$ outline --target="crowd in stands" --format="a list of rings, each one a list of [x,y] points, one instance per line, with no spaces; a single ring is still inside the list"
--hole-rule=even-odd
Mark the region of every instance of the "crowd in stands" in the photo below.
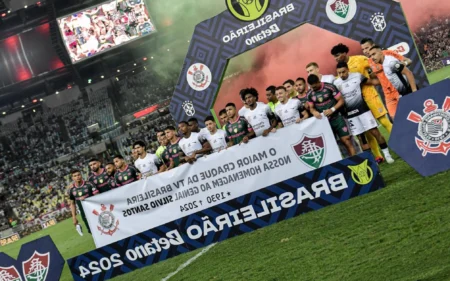
[[[14,166],[34,165],[47,162],[57,157],[63,152],[61,129],[55,117],[50,116],[48,117],[37,121],[30,124],[22,120],[15,121],[15,130],[5,131],[2,130],[2,136],[6,143],[9,143],[8,147],[5,147],[4,142],[0,148],[1,153],[0,160],[4,165],[7,168]]]
[[[167,126],[171,125],[174,126],[175,124],[169,113],[168,115],[162,116],[155,119],[147,118],[139,122],[139,126],[135,125],[127,131],[127,135],[125,135],[122,139],[118,141],[119,151],[122,155],[129,156],[131,152],[131,148],[133,143],[138,140],[142,140],[148,144],[148,151],[155,153],[159,145],[157,141],[156,133],[160,130],[164,130]]]
[[[87,126],[98,122],[101,129],[111,128],[116,122],[114,116],[112,101],[108,97],[106,89],[101,89],[89,94],[89,101],[80,99],[67,103],[55,108],[44,108],[32,115],[31,119],[20,118],[15,121],[4,124],[0,127],[0,185],[6,193],[7,202],[1,202],[7,205],[0,208],[0,228],[5,222],[2,218],[1,213],[7,206],[12,209],[20,222],[27,222],[41,215],[62,207],[67,203],[64,194],[64,190],[70,180],[68,175],[71,168],[85,168],[85,159],[77,153],[93,144],[93,139],[88,137]],[[56,161],[60,156],[75,155],[76,162],[71,161],[60,164]],[[103,135],[104,138],[120,134],[120,128],[114,128],[113,130]]]
[[[449,16],[446,17],[432,18],[428,23],[421,28],[415,34],[416,40],[422,59],[427,71],[429,72],[437,70],[444,66],[442,60],[450,56],[450,29]]]
[[[44,214],[63,207],[67,205],[67,199],[65,196],[65,187],[69,184],[70,180],[68,175],[70,170],[76,168],[82,170],[86,176],[88,171],[86,165],[87,157],[80,155],[76,155],[73,159],[63,163],[50,162],[43,165],[2,171],[3,178],[0,182],[4,187],[7,194],[6,200],[4,203],[11,207],[20,222],[25,223],[30,221]]]
[[[119,100],[117,100],[123,115],[136,112],[146,107],[144,106],[155,104],[172,96],[175,82],[164,79],[159,79],[154,72],[143,70],[135,75],[126,77],[126,78],[118,81]],[[159,81],[156,83],[149,83],[149,81]]]
[[[158,145],[156,139],[156,131],[172,124],[170,114],[162,116],[157,112],[127,128],[122,128],[116,120],[115,116],[131,113],[168,99],[172,95],[174,82],[168,83],[149,83],[149,81],[157,81],[150,71],[142,71],[119,82],[120,88],[118,98],[114,101],[109,98],[107,86],[94,90],[87,91],[87,97],[77,99],[54,108],[43,107],[29,118],[22,118],[0,125],[0,187],[5,195],[6,200],[0,200],[0,231],[5,227],[9,227],[11,223],[5,214],[5,209],[12,210],[18,223],[27,223],[44,214],[68,205],[68,200],[65,195],[65,190],[70,182],[69,171],[74,168],[80,169],[86,178],[89,172],[87,165],[88,156],[79,153],[94,143],[88,132],[87,127],[98,122],[101,139],[116,139],[122,135],[117,142],[120,153],[130,156],[132,142],[136,140],[144,140],[151,144],[150,149],[156,150]],[[56,160],[65,155],[71,155],[71,161],[60,163]]]

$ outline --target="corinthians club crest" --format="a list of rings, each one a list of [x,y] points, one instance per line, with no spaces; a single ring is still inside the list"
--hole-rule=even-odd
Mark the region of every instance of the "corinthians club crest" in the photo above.
[[[371,22],[373,26],[376,31],[380,32],[384,31],[386,27],[386,23],[385,18],[383,13],[379,12],[374,14],[373,14],[371,18]]]
[[[196,63],[196,64],[191,65],[187,73],[187,81],[191,88],[197,91],[202,91],[208,88],[211,83],[211,72],[209,68],[205,65],[200,63]]]
[[[33,255],[26,261],[22,262],[23,273],[26,281],[42,281],[46,280],[49,271],[50,265],[50,253],[40,254],[39,252],[35,251]]]
[[[93,214],[99,217],[98,220],[99,226],[97,226],[97,229],[103,234],[111,236],[118,230],[119,220],[116,219],[112,212],[114,209],[114,205],[110,204],[109,211],[108,209],[105,205],[101,204],[101,211],[100,213],[96,210],[93,211]]]
[[[410,112],[407,119],[412,122],[418,124],[418,137],[415,138],[415,142],[420,151],[422,151],[422,156],[425,157],[428,153],[435,154],[440,154],[447,155],[450,148],[450,104],[450,97],[446,97],[441,110],[435,103],[433,99],[429,99],[424,102],[423,116],[413,111]]]

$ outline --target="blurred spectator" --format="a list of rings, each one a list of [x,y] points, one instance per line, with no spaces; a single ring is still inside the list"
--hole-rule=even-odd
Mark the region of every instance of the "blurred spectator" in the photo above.
[[[415,39],[425,67],[428,72],[434,71],[444,67],[442,60],[445,58],[449,57],[450,49],[450,28],[449,17],[439,17],[441,18],[432,17],[428,23],[421,28],[415,34]]]

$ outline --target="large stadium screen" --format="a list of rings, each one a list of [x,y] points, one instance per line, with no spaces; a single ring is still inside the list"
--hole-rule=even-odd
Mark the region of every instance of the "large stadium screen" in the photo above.
[[[152,22],[145,4],[143,0],[113,0],[67,16],[58,19],[58,23],[63,40],[73,63],[76,63],[132,41],[156,32],[155,26]]]

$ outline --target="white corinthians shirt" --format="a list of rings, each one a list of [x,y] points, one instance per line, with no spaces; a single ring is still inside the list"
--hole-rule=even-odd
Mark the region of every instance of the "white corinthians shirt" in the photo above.
[[[191,156],[195,151],[200,150],[201,150],[203,146],[202,145],[200,141],[202,140],[202,136],[198,133],[196,133],[192,132],[189,138],[184,137],[179,141],[179,145],[186,156]]]
[[[213,150],[213,152],[217,152],[221,150],[226,149],[227,147],[228,138],[226,132],[220,129],[216,129],[218,130],[213,134],[211,134],[208,130],[208,133],[203,135],[203,136],[208,142]]]
[[[134,164],[137,169],[145,176],[146,176],[157,173],[158,171],[157,165],[161,165],[161,160],[154,154],[147,153],[144,159],[139,158],[136,160]]]
[[[258,137],[262,135],[264,131],[270,128],[270,123],[269,116],[273,115],[273,113],[268,105],[261,103],[257,103],[257,105],[255,109],[254,110],[248,109],[245,111],[245,118],[249,123],[252,127],[255,132],[255,135]]]
[[[303,107],[302,102],[298,99],[294,99],[290,98],[285,104],[280,103],[276,106],[275,111],[277,115],[281,120],[284,126],[286,127],[295,123],[298,118],[300,118],[300,111],[303,111]]]

